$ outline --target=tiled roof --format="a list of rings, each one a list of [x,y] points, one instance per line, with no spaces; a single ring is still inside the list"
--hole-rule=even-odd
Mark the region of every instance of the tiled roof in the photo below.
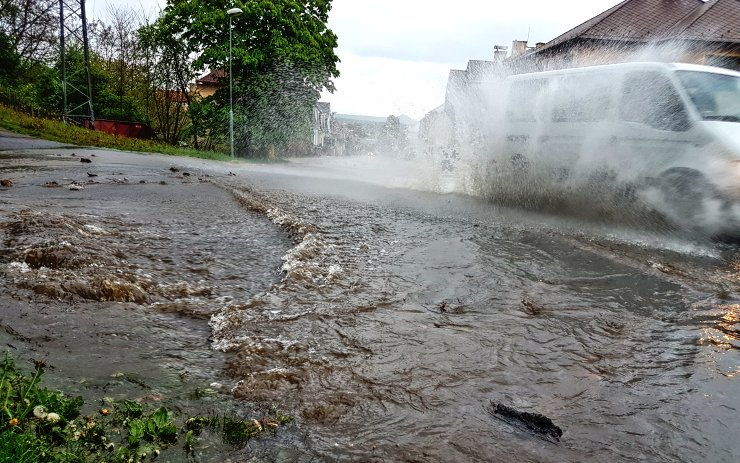
[[[220,81],[220,80],[226,76],[225,72],[219,70],[215,70],[210,72],[199,79],[195,80],[197,85],[217,85]]]
[[[705,40],[740,43],[740,0],[714,0],[707,3],[693,14],[681,21],[674,30],[668,32],[671,37],[688,40]]]
[[[575,39],[644,42],[657,40],[680,39],[740,42],[740,0],[633,0],[625,0],[620,3],[554,39],[541,48],[538,52],[555,47]]]

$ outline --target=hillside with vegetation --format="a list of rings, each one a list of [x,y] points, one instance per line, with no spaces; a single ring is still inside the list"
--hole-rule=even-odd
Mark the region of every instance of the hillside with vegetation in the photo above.
[[[228,152],[229,79],[223,79],[218,90],[212,96],[202,97],[190,86],[195,79],[209,70],[229,69],[229,8],[239,7],[244,13],[233,18],[232,51],[235,146],[237,156],[259,158],[309,153],[313,107],[324,90],[333,90],[333,79],[337,77],[336,35],[326,26],[332,1],[320,0],[284,0],[238,3],[222,0],[205,4],[196,0],[170,0],[157,18],[149,18],[123,7],[110,5],[108,19],[88,21],[92,99],[96,118],[143,123],[153,127],[158,143],[176,147],[186,146],[201,151]],[[30,115],[61,119],[64,94],[61,77],[59,1],[55,0],[0,0],[0,102]],[[82,47],[66,47],[66,67],[71,69],[84,63]],[[85,72],[67,74],[67,85],[85,88]],[[72,95],[67,106],[81,104],[83,95]]]

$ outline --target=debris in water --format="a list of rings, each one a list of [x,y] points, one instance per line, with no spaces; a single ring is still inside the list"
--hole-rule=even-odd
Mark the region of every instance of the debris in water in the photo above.
[[[82,157],[81,159],[80,157],[80,162],[83,163],[92,163],[92,161],[91,159]]]
[[[523,311],[529,315],[535,316],[540,315],[546,310],[544,306],[532,300],[529,297],[525,296],[520,300],[521,306]]]
[[[52,246],[44,247],[32,248],[25,253],[24,262],[32,268],[37,269],[43,267],[53,269],[72,269],[77,268],[83,265],[82,259],[77,256],[73,250],[66,247]]]
[[[139,304],[143,304],[149,301],[149,294],[137,284],[117,278],[107,278],[104,276],[96,276],[89,280],[69,280],[62,283],[61,288],[66,293],[75,295],[85,299],[97,301],[131,302]]]
[[[96,177],[99,175],[94,173],[88,172],[87,172],[87,175],[90,177]]]
[[[553,423],[551,419],[541,414],[520,411],[499,403],[492,402],[490,404],[489,412],[497,418],[515,427],[532,433],[542,438],[551,442],[559,442],[563,433],[561,429]]]
[[[85,189],[83,185],[76,182],[71,182],[73,183],[69,184],[68,189],[72,191],[77,191]]]
[[[175,167],[170,167],[169,170],[173,172],[179,172],[179,169]]]
[[[464,313],[464,306],[461,300],[457,298],[457,304],[453,304],[453,302],[448,300],[444,300],[438,304],[438,308],[440,312],[444,313],[459,314]]]
[[[182,175],[185,176],[189,176],[192,175],[188,172],[183,172]]]
[[[262,425],[258,420],[254,419],[253,418],[252,422],[256,428],[260,431],[264,430],[263,429]]]
[[[61,187],[62,185],[55,181],[45,182],[44,186],[48,188],[52,188]]]
[[[12,187],[13,185],[13,181],[9,179],[1,179],[0,182],[0,186],[5,187]]]

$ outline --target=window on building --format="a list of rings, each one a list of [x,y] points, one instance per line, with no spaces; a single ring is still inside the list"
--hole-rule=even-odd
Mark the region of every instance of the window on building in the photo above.
[[[621,99],[619,111],[621,120],[644,124],[660,130],[675,131],[686,131],[689,127],[689,121],[686,109],[679,95],[668,77],[659,73],[650,71],[638,71],[627,74],[622,89]]]

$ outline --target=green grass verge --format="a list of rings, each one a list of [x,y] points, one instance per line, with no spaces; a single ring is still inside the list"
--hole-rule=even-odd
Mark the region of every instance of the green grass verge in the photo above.
[[[230,156],[223,153],[175,147],[153,141],[122,137],[95,131],[53,120],[36,118],[14,110],[4,105],[0,105],[0,128],[17,133],[73,145],[106,148],[129,151],[193,157],[213,160],[226,161],[233,160]]]

